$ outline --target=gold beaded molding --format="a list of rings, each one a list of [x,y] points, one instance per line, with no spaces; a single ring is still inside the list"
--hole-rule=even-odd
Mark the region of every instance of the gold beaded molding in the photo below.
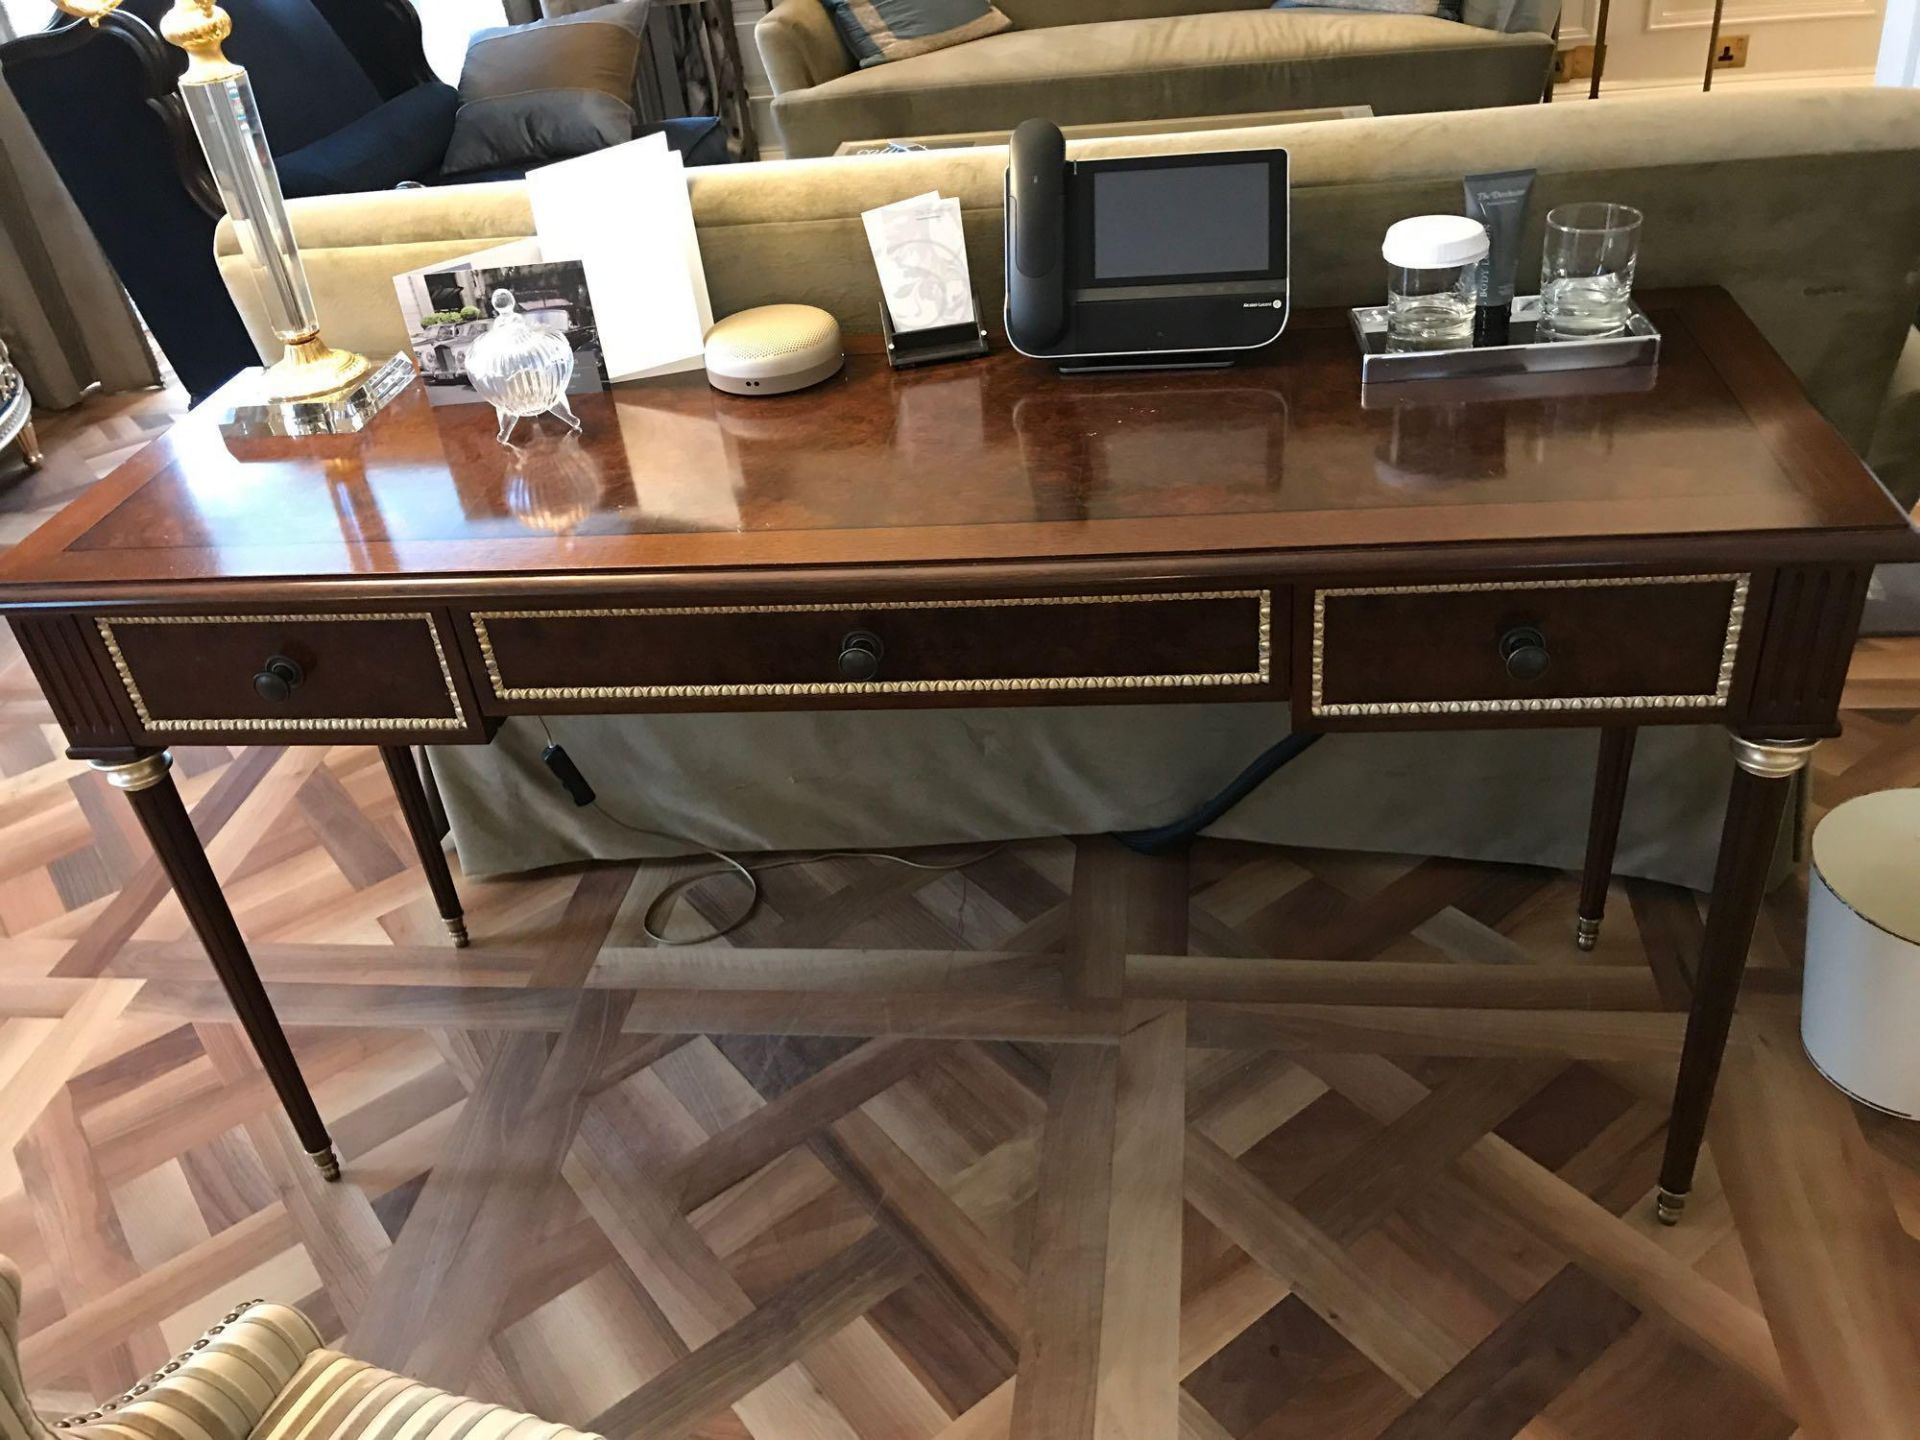
[[[177,1372],[199,1352],[205,1349],[230,1325],[238,1322],[247,1311],[266,1302],[256,1297],[242,1303],[227,1313],[222,1321],[214,1324],[186,1350],[164,1364],[147,1379],[136,1384],[127,1391],[91,1411],[55,1420],[51,1428],[62,1430],[93,1423],[125,1406],[139,1401],[155,1386],[165,1381]]]
[[[1383,717],[1432,714],[1473,714],[1724,708],[1730,693],[1751,580],[1748,572],[1653,577],[1610,577],[1330,589],[1315,591],[1311,643],[1311,708],[1313,715],[1332,717]],[[1326,606],[1329,598],[1387,595],[1432,595],[1505,591],[1637,587],[1677,584],[1731,584],[1733,590],[1715,688],[1711,692],[1691,695],[1624,695],[1386,702],[1325,702],[1324,695]]]
[[[588,700],[1062,691],[1267,684],[1271,673],[1272,595],[1265,589],[1101,595],[913,600],[867,603],[805,603],[780,605],[526,610],[472,612],[473,629],[496,697],[512,701],[569,701]],[[972,679],[544,687],[509,685],[503,677],[487,626],[489,621],[822,613],[853,614],[898,611],[1191,602],[1239,599],[1258,601],[1256,668],[1239,672],[1061,677],[997,677]]]
[[[377,613],[344,613],[169,615],[96,617],[95,624],[138,719],[146,729],[179,732],[246,730],[274,731],[335,730],[341,731],[418,730],[461,730],[467,722],[434,616],[427,612],[381,612]],[[177,718],[157,717],[151,713],[118,642],[114,628],[149,625],[295,624],[378,621],[415,621],[426,626],[453,713],[449,716],[411,717],[321,717]]]

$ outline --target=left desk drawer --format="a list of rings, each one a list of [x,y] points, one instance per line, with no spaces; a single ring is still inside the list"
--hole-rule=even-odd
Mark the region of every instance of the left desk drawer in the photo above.
[[[186,734],[248,738],[294,732],[286,738],[455,738],[479,725],[455,666],[457,652],[443,633],[443,619],[434,612],[300,612],[271,614],[105,615],[93,621],[139,730],[153,740]]]

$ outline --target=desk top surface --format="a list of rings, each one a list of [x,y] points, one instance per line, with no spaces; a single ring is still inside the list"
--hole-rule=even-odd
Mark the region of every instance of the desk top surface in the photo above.
[[[496,444],[489,407],[432,405],[416,384],[359,436],[230,442],[216,423],[238,390],[218,394],[0,561],[0,604],[70,600],[92,593],[166,599],[218,580],[249,582],[268,600],[277,581],[340,581],[377,591],[395,583],[506,575],[591,580],[621,572],[696,574],[993,563],[1021,569],[1123,561],[1140,573],[1179,574],[1199,558],[1258,555],[1281,571],[1359,547],[1428,554],[1465,545],[1524,551],[1530,563],[1579,563],[1610,543],[1616,563],[1654,542],[1706,563],[1920,558],[1913,529],[1731,300],[1716,290],[1643,297],[1665,338],[1658,371],[1591,372],[1518,381],[1424,382],[1361,393],[1358,358],[1341,314],[1299,316],[1269,362],[1217,371],[1065,378],[1000,346],[984,360],[896,373],[870,348],[856,349],[840,377],[799,395],[746,399],[713,392],[699,372],[575,398],[582,438],[544,420],[517,451]]]

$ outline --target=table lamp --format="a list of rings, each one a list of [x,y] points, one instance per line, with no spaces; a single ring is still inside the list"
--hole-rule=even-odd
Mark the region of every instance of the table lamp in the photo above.
[[[357,353],[331,348],[323,338],[247,71],[224,56],[221,46],[232,30],[229,16],[211,0],[176,0],[159,25],[164,38],[185,52],[189,62],[178,83],[182,100],[259,289],[272,327],[285,346],[285,354],[258,377],[249,421],[282,434],[344,433],[358,430],[415,377],[411,359],[400,353],[377,363]],[[121,0],[54,0],[62,10],[96,26]]]

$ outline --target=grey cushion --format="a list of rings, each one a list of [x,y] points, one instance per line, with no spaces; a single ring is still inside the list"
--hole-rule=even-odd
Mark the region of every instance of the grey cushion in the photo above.
[[[989,36],[1009,29],[1012,22],[987,0],[824,0],[844,45],[861,68],[903,59]]]
[[[633,96],[650,0],[624,0],[620,3],[525,25],[480,31],[470,42],[459,86],[462,100],[443,168],[447,175],[538,164],[584,154],[632,139],[636,124]]]

